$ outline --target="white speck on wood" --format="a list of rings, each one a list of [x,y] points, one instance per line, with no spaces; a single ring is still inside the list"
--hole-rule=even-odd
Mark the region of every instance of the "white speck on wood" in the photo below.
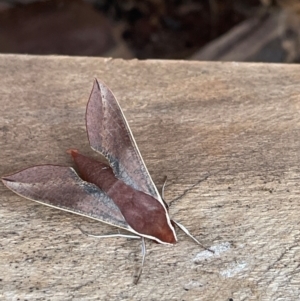
[[[230,248],[230,244],[229,242],[225,242],[218,245],[214,246],[213,245],[210,249],[215,253],[213,253],[207,250],[197,253],[193,260],[194,263],[198,263],[199,262],[207,259],[214,256],[219,256],[220,254],[225,252],[229,250]]]
[[[244,270],[247,265],[247,263],[245,262],[239,262],[237,263],[231,263],[229,267],[226,269],[220,272],[220,275],[225,278],[229,278],[234,276],[240,272],[240,271]]]

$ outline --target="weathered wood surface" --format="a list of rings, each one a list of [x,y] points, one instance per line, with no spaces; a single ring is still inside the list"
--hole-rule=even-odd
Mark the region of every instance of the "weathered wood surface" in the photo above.
[[[69,165],[73,164],[64,150],[74,146],[87,154],[93,154],[88,145],[84,120],[85,108],[94,77],[104,80],[113,90],[123,108],[149,170],[159,188],[167,174],[166,200],[171,203],[170,216],[184,224],[202,243],[216,250],[215,256],[207,253],[182,233],[178,231],[179,243],[174,246],[166,246],[147,241],[148,252],[143,274],[137,287],[131,282],[141,260],[140,241],[121,239],[99,239],[84,236],[77,228],[78,224],[92,233],[114,233],[116,229],[92,220],[50,208],[19,197],[0,184],[0,245],[1,249],[0,276],[0,300],[231,300],[297,300],[300,292],[300,247],[300,186],[299,182],[300,116],[300,66],[290,65],[164,61],[128,61],[93,58],[47,57],[0,55],[0,146],[1,176],[29,166],[46,163]]]

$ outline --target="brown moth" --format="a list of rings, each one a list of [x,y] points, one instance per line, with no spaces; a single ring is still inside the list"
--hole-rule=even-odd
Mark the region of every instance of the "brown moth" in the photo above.
[[[136,283],[141,273],[146,252],[144,238],[148,238],[162,244],[175,244],[177,240],[174,225],[175,224],[194,240],[199,243],[188,231],[184,226],[170,219],[166,205],[153,182],[142,158],[122,110],[112,92],[104,83],[95,80],[86,110],[86,126],[89,142],[92,149],[104,156],[107,160],[108,164],[86,157],[73,149],[68,151],[73,158],[79,174],[71,167],[66,167],[54,165],[41,165],[28,168],[2,178],[3,183],[14,192],[21,196],[46,205],[81,215],[118,227],[134,234],[130,235],[119,234],[111,235],[104,235],[99,237],[110,237],[117,236],[142,239],[142,247],[143,259],[141,268],[137,277]]]

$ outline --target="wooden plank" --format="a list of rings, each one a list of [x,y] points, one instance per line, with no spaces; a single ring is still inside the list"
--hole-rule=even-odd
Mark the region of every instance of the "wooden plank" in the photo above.
[[[165,199],[171,204],[170,215],[183,224],[203,243],[217,251],[213,256],[202,249],[182,233],[178,231],[179,243],[174,246],[164,246],[147,241],[148,252],[142,278],[137,286],[133,285],[133,276],[141,260],[140,241],[121,239],[101,239],[86,237],[77,229],[77,223],[92,233],[114,233],[116,229],[92,220],[43,206],[19,197],[0,185],[0,243],[1,249],[0,280],[0,296],[2,300],[160,300],[281,300],[296,300],[299,295],[299,246],[300,228],[299,221],[300,201],[299,169],[300,129],[300,66],[292,65],[168,61],[146,61],[76,57],[0,55],[1,96],[0,101],[0,174],[4,175],[32,165],[47,163],[71,165],[71,160],[64,151],[73,146],[88,154],[93,154],[88,145],[84,122],[85,107],[94,77],[101,79],[111,87],[123,108],[149,170],[158,186],[162,184],[164,176],[168,176]]]

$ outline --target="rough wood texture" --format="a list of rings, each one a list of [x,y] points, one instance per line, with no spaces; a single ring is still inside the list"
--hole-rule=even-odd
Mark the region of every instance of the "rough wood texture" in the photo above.
[[[0,144],[1,176],[29,166],[48,162],[65,165],[73,164],[64,150],[74,146],[87,154],[93,154],[88,145],[84,121],[85,108],[94,77],[104,80],[113,90],[123,108],[149,170],[158,186],[162,185],[164,174],[168,176],[165,199],[171,204],[170,215],[183,224],[204,244],[215,250],[215,255],[208,253],[179,231],[179,244],[170,247],[149,242],[145,268],[139,284],[133,285],[133,276],[141,261],[140,241],[121,239],[100,239],[83,236],[76,224],[93,233],[115,233],[116,229],[85,218],[50,208],[19,197],[0,184],[0,242],[1,250],[0,279],[0,300],[231,300],[295,300],[299,297],[300,269],[300,226],[299,222],[300,202],[299,168],[300,130],[300,66],[286,65],[165,61],[128,61],[97,58],[51,57],[1,55],[0,60]]]

